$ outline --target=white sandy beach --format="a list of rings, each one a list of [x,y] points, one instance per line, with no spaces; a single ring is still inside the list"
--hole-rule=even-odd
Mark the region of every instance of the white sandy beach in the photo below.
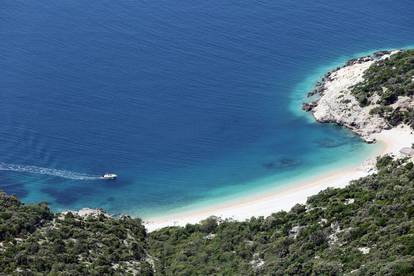
[[[414,136],[413,131],[410,127],[402,125],[391,129],[387,129],[387,124],[384,119],[370,113],[373,106],[361,107],[350,91],[352,86],[362,81],[364,72],[374,63],[374,59],[370,57],[363,58],[333,71],[324,83],[323,91],[317,104],[312,110],[314,118],[320,122],[334,122],[347,127],[367,141],[375,139],[379,145],[378,150],[361,163],[325,172],[305,180],[301,180],[293,183],[274,183],[275,189],[264,193],[217,204],[203,208],[195,208],[191,211],[187,211],[154,218],[145,222],[146,227],[150,231],[167,226],[183,226],[189,223],[196,223],[210,216],[215,216],[225,219],[244,220],[254,216],[266,216],[281,210],[287,211],[297,203],[305,203],[307,198],[329,187],[341,188],[347,185],[351,181],[375,172],[375,161],[377,156],[388,154],[399,156],[402,147],[410,147],[414,142]],[[394,51],[389,54],[383,55],[382,60],[399,51]]]
[[[366,160],[361,164],[325,173],[319,176],[310,178],[310,179],[289,185],[289,187],[281,188],[276,191],[269,192],[258,196],[243,198],[233,201],[197,210],[174,214],[163,217],[154,218],[145,222],[147,229],[151,231],[167,226],[183,226],[189,223],[196,223],[210,216],[215,216],[225,219],[230,218],[236,220],[244,220],[254,216],[267,216],[275,212],[283,210],[287,211],[297,203],[305,203],[308,197],[314,195],[323,190],[329,187],[334,187],[338,188],[346,186],[351,181],[367,175],[373,172],[373,168],[375,157],[380,155],[389,154],[400,155],[399,150],[404,147],[410,147],[414,140],[414,135],[411,129],[406,126],[386,130],[372,135],[381,146],[379,151],[373,156],[368,156]],[[280,186],[280,183],[275,183],[275,186]]]

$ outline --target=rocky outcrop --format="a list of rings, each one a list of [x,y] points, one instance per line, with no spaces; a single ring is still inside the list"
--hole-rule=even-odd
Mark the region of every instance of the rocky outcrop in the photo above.
[[[105,210],[98,208],[99,209],[83,208],[78,211],[65,211],[61,213],[64,217],[65,216],[69,213],[71,213],[74,215],[78,215],[79,217],[86,218],[90,216],[95,218],[100,216],[102,215],[108,218],[111,218],[112,216],[104,211]]]
[[[329,123],[334,123],[345,126],[362,137],[366,141],[372,141],[371,135],[389,127],[388,123],[380,116],[370,114],[371,109],[377,105],[370,105],[362,108],[351,92],[353,86],[364,80],[364,72],[378,60],[387,58],[395,52],[385,51],[381,51],[368,56],[350,60],[344,66],[339,67],[325,75],[316,85],[315,89],[308,94],[308,97],[318,98],[303,104],[302,109],[311,112],[318,122]]]
[[[317,102],[313,102],[309,103],[303,103],[302,108],[303,110],[308,112],[313,110],[317,105]]]

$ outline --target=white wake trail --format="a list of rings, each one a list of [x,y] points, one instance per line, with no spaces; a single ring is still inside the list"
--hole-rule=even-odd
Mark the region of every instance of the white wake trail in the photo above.
[[[59,177],[68,179],[77,180],[95,180],[102,178],[99,176],[94,176],[70,171],[54,169],[35,166],[27,165],[11,164],[0,162],[0,170],[7,171],[22,172],[27,173],[47,175]]]

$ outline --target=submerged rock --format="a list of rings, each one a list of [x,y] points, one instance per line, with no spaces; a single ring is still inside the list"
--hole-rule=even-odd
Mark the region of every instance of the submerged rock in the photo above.
[[[266,162],[261,165],[266,169],[271,170],[285,169],[292,168],[301,164],[301,161],[296,159],[285,158],[281,158],[281,159],[274,161]]]
[[[333,148],[342,146],[347,144],[347,141],[341,140],[328,139],[330,138],[326,139],[322,139],[315,141],[316,144],[321,147],[328,148]]]

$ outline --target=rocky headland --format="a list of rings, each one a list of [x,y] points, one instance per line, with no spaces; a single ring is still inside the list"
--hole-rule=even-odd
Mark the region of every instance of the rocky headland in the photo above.
[[[317,83],[313,91],[308,94],[308,102],[304,103],[302,107],[305,111],[311,112],[317,121],[323,123],[333,123],[347,127],[357,134],[363,139],[368,142],[374,142],[373,134],[378,133],[386,129],[390,129],[400,123],[410,124],[402,120],[395,122],[389,120],[390,114],[400,113],[403,111],[412,112],[411,108],[414,104],[414,100],[411,94],[411,85],[407,86],[408,91],[400,92],[402,91],[395,92],[394,98],[389,102],[383,102],[384,93],[389,93],[389,89],[387,81],[391,78],[399,79],[400,75],[400,70],[395,65],[408,56],[413,59],[413,53],[409,50],[395,50],[393,51],[384,51],[376,52],[371,55],[351,60],[344,65],[329,72]],[[357,96],[358,85],[363,86],[364,90],[374,88],[374,91],[369,91],[367,98],[363,102]],[[403,68],[405,78],[410,78],[410,72],[411,68],[409,66]],[[374,75],[375,79],[369,73],[380,68],[382,71]],[[376,78],[382,73],[382,85]],[[380,112],[377,110],[382,110],[385,108],[387,112]],[[410,60],[407,65],[413,64]],[[410,115],[407,115],[409,122]],[[386,69],[387,74],[383,73]],[[375,88],[379,90],[375,92]]]

